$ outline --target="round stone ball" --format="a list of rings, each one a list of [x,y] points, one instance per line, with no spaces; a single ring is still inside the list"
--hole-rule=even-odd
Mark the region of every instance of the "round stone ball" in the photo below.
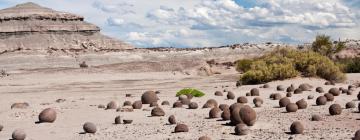
[[[337,88],[331,88],[328,92],[334,96],[339,96],[340,94],[340,90]]]
[[[117,103],[114,101],[110,101],[107,105],[106,109],[117,109],[118,107]]]
[[[260,94],[259,89],[255,88],[253,88],[253,90],[252,88],[250,92],[251,96],[260,96]]]
[[[247,98],[245,97],[247,96],[241,96],[237,98],[237,103],[241,103],[244,104],[248,102]]]
[[[96,133],[97,129],[95,124],[90,122],[86,122],[83,126],[83,130],[87,133]]]
[[[347,108],[345,109],[355,108],[356,107],[355,103],[351,101],[352,102],[347,102],[345,106]]]
[[[231,100],[234,99],[235,99],[235,94],[233,92],[229,91],[227,95],[227,99]]]
[[[303,99],[302,99],[298,101],[297,100],[296,104],[298,107],[298,109],[306,109],[307,107],[307,102]]]
[[[312,121],[321,121],[322,120],[321,116],[314,114],[316,115],[312,115],[311,120]]]
[[[25,134],[24,130],[19,129],[15,129],[17,130],[13,131],[12,135],[12,139],[15,140],[25,140],[26,136],[26,132]]]
[[[39,115],[38,118],[39,118],[39,122],[44,123],[44,122],[49,123],[53,123],[56,119],[57,114],[55,110],[56,109],[49,108],[44,109]]]
[[[159,107],[154,107],[156,108],[153,108],[151,112],[151,116],[165,116],[165,113],[163,109]]]
[[[319,96],[316,100],[316,104],[319,105],[325,105],[327,101],[327,98],[324,96]]]
[[[142,102],[140,101],[135,101],[132,106],[134,110],[135,109],[141,109],[142,107]]]
[[[189,109],[197,109],[198,108],[198,104],[195,102],[191,102],[188,106]]]
[[[324,95],[327,99],[327,101],[334,101],[334,97],[333,94],[327,93],[324,94]]]
[[[172,116],[169,116],[168,121],[170,124],[176,124],[177,123],[174,115],[170,115]]]
[[[290,99],[286,97],[285,97],[279,100],[279,105],[282,109],[282,107],[286,107],[289,103],[291,103]]]
[[[333,104],[329,107],[329,111],[330,115],[340,115],[342,111],[342,109],[340,105],[338,104]]]
[[[286,107],[286,111],[289,112],[296,112],[298,110],[298,106],[294,103],[289,103]]]
[[[297,121],[296,121],[292,123],[290,127],[290,130],[292,134],[302,134],[304,131],[304,127],[301,122]]]
[[[221,116],[221,109],[217,108],[219,107],[216,107],[212,108],[209,112],[209,118],[220,118]]]
[[[217,91],[213,94],[216,96],[223,96],[223,92],[219,91]]]
[[[175,126],[175,132],[174,130],[175,133],[184,132],[188,132],[189,130],[187,125],[183,124],[177,124],[176,128]]]
[[[324,89],[321,87],[317,87],[316,90],[316,92],[320,93],[324,93]]]
[[[141,97],[141,100],[142,104],[149,104],[153,102],[158,102],[156,101],[160,98],[158,98],[156,93],[153,91],[147,91],[143,93]]]
[[[249,129],[247,125],[245,124],[238,124],[236,125],[234,130],[236,135],[247,135],[249,133]]]

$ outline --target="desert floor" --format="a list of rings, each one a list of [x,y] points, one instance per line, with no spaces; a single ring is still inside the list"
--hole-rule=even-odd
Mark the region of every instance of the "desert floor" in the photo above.
[[[218,90],[229,90],[235,93],[236,97],[243,96],[252,88],[262,86],[258,85],[235,87],[235,82],[239,75],[233,70],[226,71],[219,75],[201,77],[201,76],[186,75],[176,72],[121,73],[114,71],[106,71],[99,69],[61,69],[50,69],[24,70],[11,71],[11,76],[0,78],[0,123],[5,127],[0,133],[0,140],[10,139],[12,131],[19,128],[24,130],[27,134],[27,140],[40,140],[45,139],[60,140],[97,139],[101,140],[122,139],[196,139],[205,134],[213,139],[296,139],[300,140],[309,139],[351,139],[356,131],[360,128],[360,115],[357,108],[351,109],[345,109],[345,104],[353,100],[358,105],[357,96],[359,88],[351,95],[342,94],[324,106],[315,106],[316,97],[323,95],[315,92],[315,88],[311,91],[293,95],[290,99],[295,102],[303,98],[309,103],[307,109],[299,110],[294,113],[286,113],[285,108],[278,108],[278,100],[269,100],[270,93],[280,93],[285,96],[285,92],[276,91],[276,85],[290,86],[290,84],[300,85],[302,83],[308,83],[316,87],[321,86],[327,91],[332,87],[347,87],[348,84],[360,79],[360,74],[348,74],[348,82],[334,86],[324,86],[324,80],[313,78],[298,78],[290,80],[270,82],[271,88],[265,89],[260,87],[260,95],[264,100],[262,107],[254,108],[257,113],[257,122],[251,128],[250,134],[243,136],[232,135],[235,127],[224,125],[228,122],[220,119],[207,119],[209,110],[200,108],[209,99],[216,99],[218,103],[232,105],[236,100],[226,100],[226,93],[222,96],[215,96],[214,92]],[[166,99],[171,104],[177,100],[176,91],[186,87],[195,87],[205,92],[207,96],[191,99],[199,104],[199,109],[193,110],[185,108],[172,108],[172,106],[161,106],[167,114],[163,117],[150,117],[151,108],[144,104],[142,109],[131,112],[117,112],[113,110],[106,110],[98,108],[99,104],[106,104],[111,101],[116,101],[122,106],[123,102],[140,100],[142,93],[148,90],[159,90],[160,103]],[[54,123],[47,123],[35,124],[38,119],[38,114],[47,107],[56,108],[58,117]],[[184,133],[173,133],[175,125],[169,125],[167,119],[171,115],[175,115],[177,121],[188,125],[191,131]],[[295,135],[288,135],[290,124],[294,121],[301,121],[305,126],[305,134]],[[96,124],[98,130],[96,134],[83,134],[82,124],[89,121]],[[328,107],[334,103],[338,103],[344,108],[341,115],[329,116]],[[114,125],[114,119],[118,114],[124,119],[132,119],[134,123]],[[31,105],[26,109],[10,109],[11,105],[17,102],[27,102]],[[312,114],[318,114],[325,120],[317,122],[310,121]],[[247,97],[250,106],[254,107],[252,101],[253,97]],[[314,99],[308,100],[307,95],[315,95]],[[56,99],[65,99],[65,102],[57,103]],[[125,97],[125,94],[132,94],[134,97]]]

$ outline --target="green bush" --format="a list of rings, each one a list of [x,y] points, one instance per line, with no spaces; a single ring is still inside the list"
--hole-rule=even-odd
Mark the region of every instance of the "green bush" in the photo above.
[[[317,35],[315,40],[312,44],[312,49],[313,51],[321,54],[322,55],[329,57],[329,58],[334,54],[339,52],[345,48],[345,43],[343,42],[338,42],[334,44],[333,45],[333,41],[330,38],[330,36],[324,35]]]
[[[292,49],[283,48],[279,48],[259,58],[253,60],[249,69],[242,75],[240,79],[243,84],[257,84],[269,82],[275,80],[282,80],[295,77],[300,75],[300,74],[306,77],[320,77],[328,80],[341,82],[341,81],[345,80],[345,76],[337,65],[327,57],[321,55],[321,54],[311,51],[303,51]]]
[[[187,88],[183,89],[177,92],[176,96],[184,95],[191,94],[195,97],[201,97],[205,95],[204,93],[196,89],[192,88]]]
[[[253,61],[254,60],[247,59],[244,59],[236,61],[236,70],[240,72],[244,72],[248,71],[251,67],[251,65]]]
[[[358,58],[350,58],[340,59],[336,61],[338,66],[340,67],[343,72],[350,73],[360,73],[360,57],[356,57]]]

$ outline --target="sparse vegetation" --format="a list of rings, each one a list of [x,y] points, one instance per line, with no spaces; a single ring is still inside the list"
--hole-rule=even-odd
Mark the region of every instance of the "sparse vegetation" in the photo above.
[[[186,88],[184,89],[183,89],[177,92],[176,96],[185,95],[190,94],[195,97],[201,97],[205,95],[203,92],[193,88]]]
[[[345,75],[341,71],[339,67],[332,61],[328,58],[318,53],[311,51],[304,51],[286,48],[278,48],[273,51],[261,57],[255,59],[250,62],[250,69],[245,69],[244,74],[241,77],[242,84],[255,84],[266,83],[275,80],[282,80],[295,77],[300,75],[300,74],[306,77],[320,77],[330,81],[335,81],[340,82],[345,80]],[[241,65],[238,64],[238,70],[244,70],[243,68],[239,68]]]
[[[345,43],[340,41],[333,42],[330,37],[331,36],[323,35],[317,35],[315,40],[312,44],[312,49],[313,51],[325,56],[329,57],[329,58],[333,56],[334,54],[339,52],[345,48]]]
[[[358,58],[348,58],[340,59],[336,60],[336,64],[340,67],[343,72],[350,73],[360,73],[360,57],[356,57]]]

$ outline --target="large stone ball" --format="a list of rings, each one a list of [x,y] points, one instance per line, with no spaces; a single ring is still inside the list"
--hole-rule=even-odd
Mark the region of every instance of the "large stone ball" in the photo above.
[[[296,121],[292,123],[290,127],[290,130],[292,134],[302,134],[304,131],[304,127],[301,122],[297,121]]]
[[[334,101],[334,97],[333,94],[327,93],[324,94],[324,95],[327,99],[327,101]]]
[[[141,97],[142,104],[149,104],[153,102],[158,102],[156,101],[160,99],[158,98],[156,93],[153,91],[146,91]]]
[[[335,96],[339,96],[340,94],[340,90],[337,88],[331,88],[329,91],[329,93]]]
[[[237,103],[243,103],[244,104],[248,102],[247,98],[245,97],[247,96],[241,96],[237,98]]]
[[[316,104],[319,105],[325,105],[327,101],[327,98],[324,96],[319,96],[316,100]]]
[[[221,116],[221,109],[217,108],[219,107],[216,107],[212,108],[209,112],[209,118],[220,118]]]
[[[211,108],[219,106],[218,105],[217,101],[213,99],[210,99],[204,104],[203,108]]]
[[[296,104],[298,107],[298,109],[306,109],[307,107],[307,102],[303,99],[302,99],[298,101],[297,100]]]
[[[296,112],[298,110],[298,106],[294,103],[289,103],[286,107],[286,111],[289,112]]]
[[[255,88],[251,89],[250,93],[252,97],[253,96],[260,96],[260,93],[258,88]]]
[[[342,111],[342,109],[340,105],[338,104],[333,104],[329,107],[329,111],[330,115],[340,115]]]
[[[132,106],[134,110],[135,109],[141,109],[142,107],[142,102],[140,101],[135,101]]]
[[[282,109],[282,107],[286,107],[289,103],[291,103],[290,99],[286,97],[285,97],[279,100],[279,105]]]
[[[241,117],[242,122],[249,126],[253,126],[255,124],[257,117],[257,115],[255,111],[249,106],[245,105],[245,106],[241,108],[239,113],[240,115],[240,119]]]
[[[55,121],[56,119],[57,114],[55,110],[56,109],[48,108],[46,109],[45,109],[39,114],[38,119],[39,117],[39,122],[43,122],[42,123],[44,122],[51,123]]]
[[[26,132],[25,134],[24,130],[19,129],[15,129],[17,130],[13,131],[12,135],[12,139],[15,140],[25,140],[26,136]]]
[[[151,112],[151,116],[165,116],[165,113],[163,109],[159,107],[154,107],[156,108],[153,108]]]
[[[117,102],[113,101],[110,101],[107,105],[106,109],[117,109],[118,107],[118,106]]]
[[[233,92],[229,91],[227,95],[227,99],[232,99],[230,100],[235,99],[235,94]]]
[[[247,135],[249,133],[249,129],[247,125],[245,124],[238,124],[236,125],[234,130],[236,135]]]
[[[83,126],[83,130],[87,133],[96,133],[97,129],[95,124],[90,122],[86,122]]]
[[[168,120],[170,124],[176,124],[176,120],[174,115],[170,115],[172,116],[169,116]]]
[[[189,130],[187,125],[183,124],[178,124],[175,128],[175,133],[184,132],[188,132]]]
[[[230,120],[231,112],[230,114],[230,109],[226,109],[222,111],[224,112],[221,113],[221,116],[222,120],[227,121],[225,120]]]

